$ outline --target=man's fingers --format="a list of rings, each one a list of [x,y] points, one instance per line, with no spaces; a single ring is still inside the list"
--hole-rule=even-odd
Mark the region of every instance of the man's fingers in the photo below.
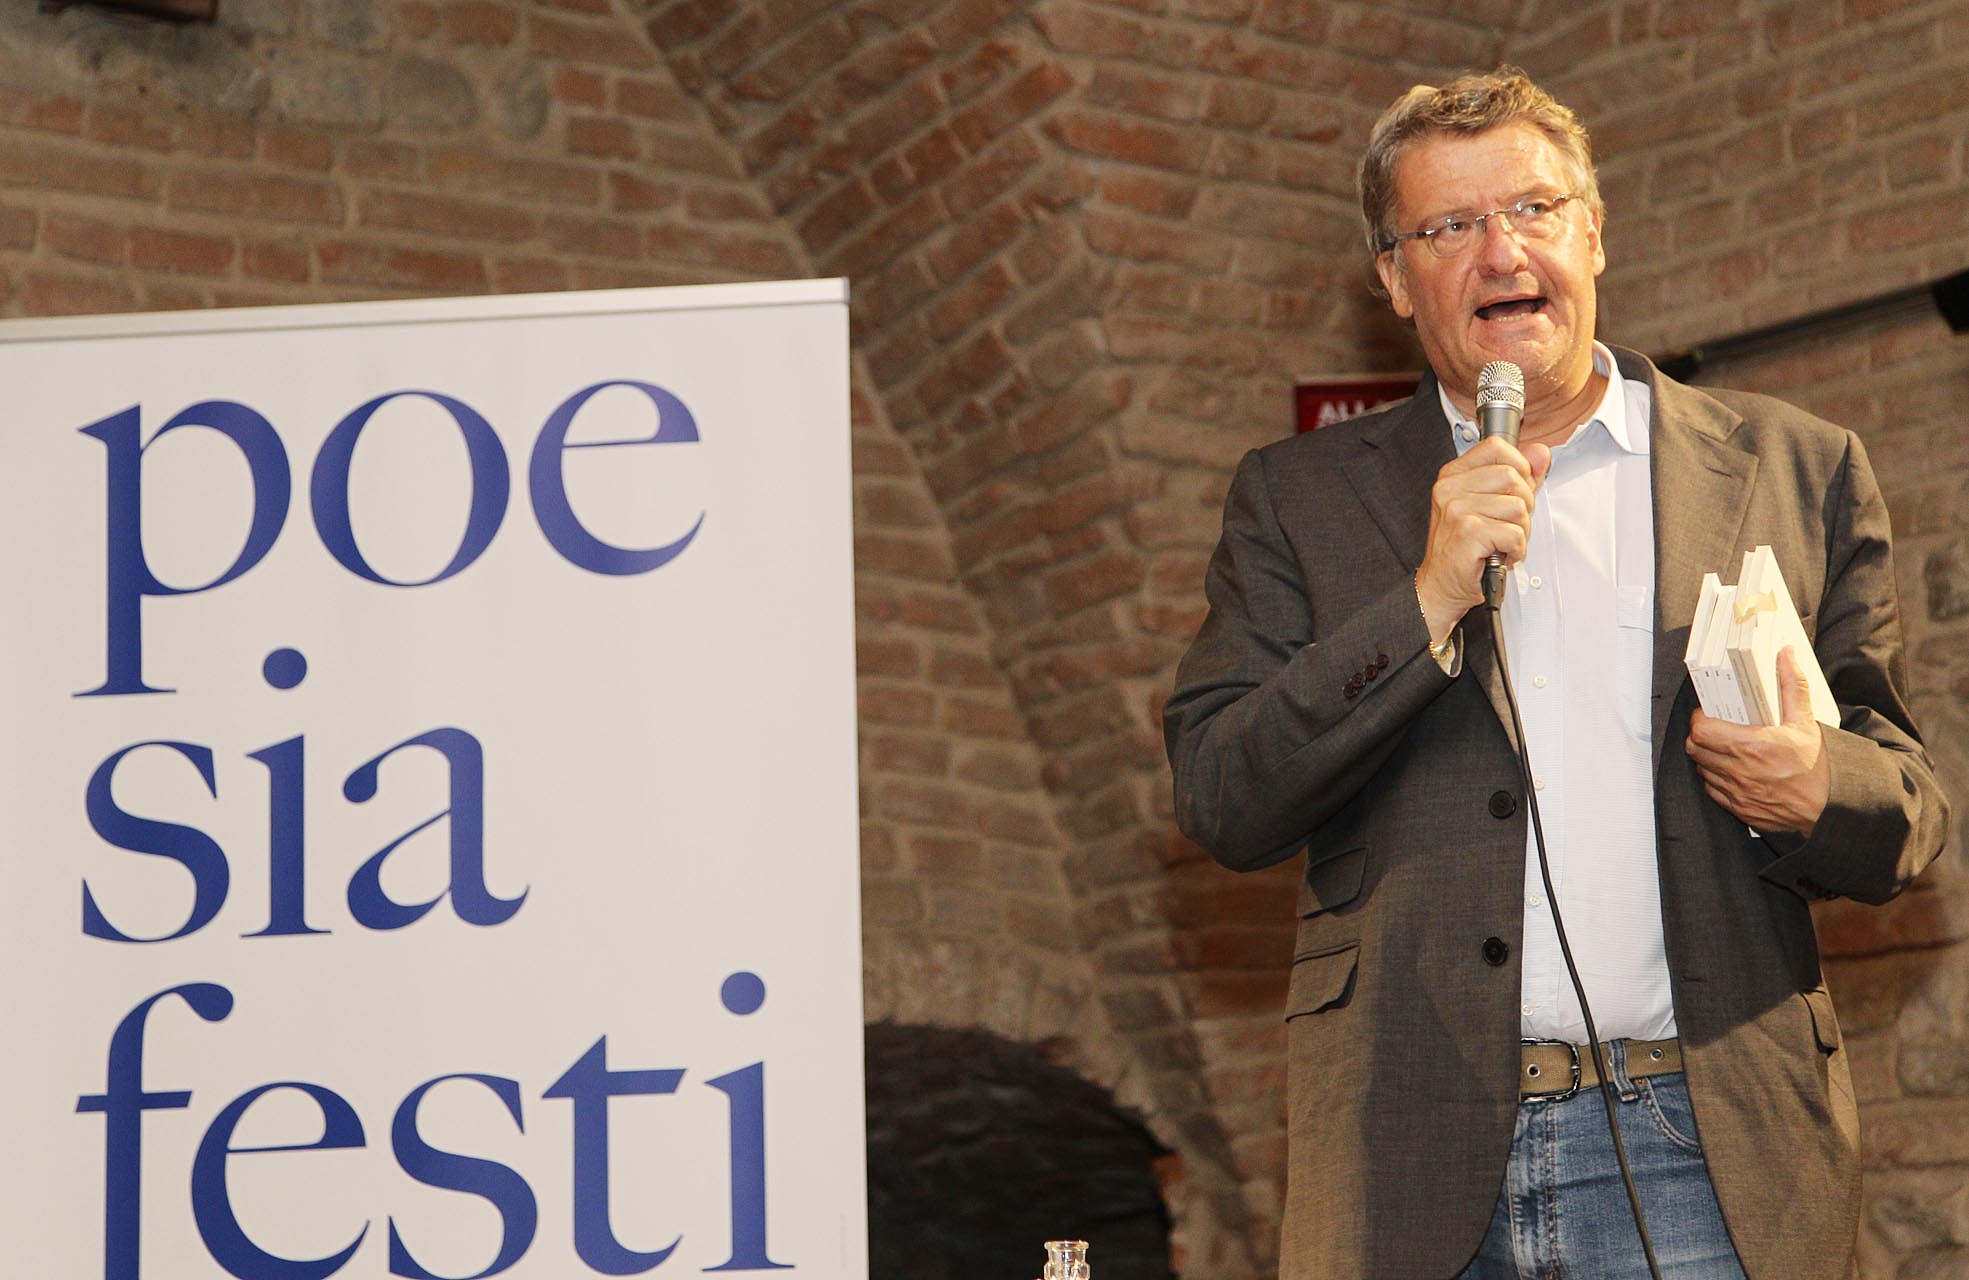
[[[1743,745],[1752,726],[1747,726],[1709,716],[1698,709],[1692,716],[1686,743],[1692,755],[1699,751],[1718,758],[1735,755]]]
[[[1464,468],[1453,471],[1447,467],[1440,473],[1432,496],[1438,504],[1448,498],[1467,493],[1499,493],[1516,495],[1529,504],[1535,500],[1534,484],[1528,474],[1510,466],[1492,464],[1476,467]]]
[[[1534,488],[1541,484],[1549,470],[1552,455],[1549,446],[1541,444],[1530,444],[1523,447],[1523,453],[1531,467],[1531,477]]]
[[[1730,777],[1707,770],[1699,770],[1700,776],[1706,793],[1716,802],[1734,815],[1747,821],[1753,816],[1765,816],[1766,810],[1760,805],[1754,804]]]
[[[1737,813],[1736,803],[1733,797],[1727,794],[1714,783],[1709,781],[1705,778],[1704,784],[1705,790],[1710,798],[1733,814]]]
[[[1781,720],[1784,724],[1803,726],[1813,720],[1809,682],[1802,665],[1795,657],[1794,646],[1787,645],[1779,652],[1777,666],[1780,689]]]
[[[1726,774],[1741,765],[1741,757],[1734,752],[1712,748],[1698,743],[1689,742],[1685,744],[1689,757],[1702,773]]]
[[[1473,468],[1501,464],[1512,468],[1529,479],[1534,471],[1526,453],[1499,436],[1482,438],[1459,458],[1451,462],[1446,469],[1462,466]],[[1527,446],[1529,450],[1544,446]]]
[[[1443,516],[1453,519],[1476,518],[1522,526],[1529,521],[1530,507],[1526,495],[1507,492],[1466,492],[1449,496],[1443,506]]]
[[[1446,487],[1456,490],[1477,489],[1497,491],[1516,488],[1529,497],[1536,487],[1536,478],[1532,465],[1513,447],[1499,440],[1486,440],[1442,467],[1437,478],[1438,494]]]

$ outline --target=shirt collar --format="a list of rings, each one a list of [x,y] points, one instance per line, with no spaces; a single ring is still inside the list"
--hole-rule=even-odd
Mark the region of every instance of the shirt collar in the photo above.
[[[1595,371],[1605,376],[1607,383],[1601,401],[1590,418],[1566,443],[1579,440],[1581,433],[1598,424],[1617,447],[1627,454],[1644,455],[1650,453],[1646,419],[1637,422],[1629,411],[1630,401],[1626,394],[1625,381],[1610,350],[1596,339],[1592,346]],[[1439,382],[1439,398],[1445,417],[1449,423],[1456,452],[1460,457],[1482,437],[1475,422],[1458,410]]]

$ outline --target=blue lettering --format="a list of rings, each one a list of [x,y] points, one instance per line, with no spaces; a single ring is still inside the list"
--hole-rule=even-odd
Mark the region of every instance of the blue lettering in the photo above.
[[[322,1257],[288,1258],[263,1247],[247,1233],[231,1195],[230,1173],[235,1156],[365,1148],[365,1126],[347,1099],[327,1086],[292,1080],[259,1085],[230,1101],[207,1124],[192,1160],[189,1183],[193,1223],[212,1261],[239,1280],[324,1280],[346,1267],[369,1237],[367,1219],[343,1247]],[[141,1002],[120,1021],[110,1039],[103,1092],[78,1097],[75,1111],[105,1116],[104,1280],[141,1280],[144,1111],[189,1108],[192,1091],[146,1091],[143,1066],[147,1020],[154,1007],[175,996],[206,1022],[224,1021],[234,1011],[234,995],[221,985],[201,981],[168,988]],[[457,1081],[480,1085],[502,1104],[519,1134],[526,1133],[520,1083],[501,1075],[456,1072],[428,1080],[403,1097],[391,1125],[391,1150],[400,1169],[419,1184],[482,1199],[499,1214],[500,1236],[490,1261],[469,1276],[447,1276],[431,1270],[414,1256],[398,1217],[388,1217],[388,1274],[408,1280],[485,1280],[510,1270],[528,1253],[538,1234],[540,1215],[535,1193],[518,1170],[497,1161],[439,1149],[420,1132],[420,1111],[432,1091]],[[659,1268],[683,1242],[680,1234],[661,1249],[638,1250],[621,1243],[612,1224],[610,1103],[619,1098],[675,1095],[684,1069],[611,1070],[605,1036],[598,1039],[541,1096],[572,1103],[572,1230],[575,1253],[592,1272],[631,1277]],[[706,1081],[727,1099],[730,1145],[731,1255],[707,1273],[791,1269],[770,1256],[767,1240],[764,1062],[757,1062]],[[262,1098],[284,1091],[305,1095],[320,1114],[319,1136],[264,1145],[238,1145],[235,1136]],[[728,1011],[747,1017],[763,1003],[765,984],[750,972],[729,976],[721,994]]]
[[[527,896],[527,889],[512,899],[496,897],[485,885],[483,850],[483,762],[481,744],[470,734],[457,728],[438,728],[403,741],[362,764],[347,777],[343,790],[347,800],[364,804],[377,794],[381,763],[397,752],[412,746],[430,747],[445,757],[449,770],[450,806],[397,838],[367,860],[350,880],[346,898],[356,922],[375,930],[401,929],[423,917],[448,893],[460,918],[470,924],[489,927],[503,923],[517,912]],[[393,852],[417,834],[447,816],[449,820],[450,872],[449,887],[431,900],[405,905],[389,897],[381,883],[383,864]]]
[[[150,1093],[143,1089],[143,1056],[146,1020],[152,1008],[167,997],[176,996],[208,1023],[226,1019],[233,1007],[233,995],[225,988],[211,983],[192,983],[170,988],[143,1001],[121,1020],[110,1041],[104,1093],[78,1097],[77,1113],[103,1112],[106,1129],[105,1156],[104,1280],[141,1280],[142,1112],[153,1109],[187,1108],[192,1095],[189,1091]]]
[[[767,1248],[765,1127],[763,1063],[757,1063],[705,1082],[727,1095],[729,1112],[730,1188],[732,1223],[732,1256],[724,1263],[704,1269],[710,1271],[739,1271],[783,1269],[791,1265],[770,1260]],[[720,1000],[728,1011],[738,1016],[749,1016],[762,1007],[766,995],[764,983],[755,973],[740,971],[729,975],[721,987]]]
[[[729,1109],[730,1187],[732,1222],[732,1255],[725,1263],[704,1269],[708,1271],[746,1271],[787,1268],[791,1265],[770,1260],[767,1250],[766,1209],[766,1176],[763,1063],[757,1063],[709,1080],[705,1083],[727,1095]]]
[[[171,692],[145,683],[143,675],[142,603],[147,596],[195,594],[230,582],[260,562],[278,537],[287,513],[291,484],[286,453],[271,423],[250,408],[229,401],[209,401],[190,406],[162,426],[147,445],[140,440],[140,408],[136,406],[79,430],[101,441],[106,449],[106,677],[103,685],[76,695],[82,697]],[[231,565],[222,574],[202,586],[172,587],[156,579],[147,562],[142,545],[142,459],[145,451],[172,430],[196,425],[220,432],[234,443],[248,464],[253,484],[253,515],[243,547]]]
[[[347,570],[375,583],[396,586],[426,586],[451,577],[470,565],[488,546],[503,520],[510,486],[509,469],[496,432],[478,412],[461,401],[436,392],[398,391],[379,396],[358,407],[342,420],[326,439],[313,469],[310,492],[316,526],[324,545]],[[354,451],[364,428],[383,404],[403,396],[419,396],[444,406],[458,425],[467,448],[472,480],[472,496],[465,530],[459,548],[444,568],[427,579],[401,582],[383,576],[371,567],[356,545],[349,508],[349,474]]]
[[[611,1276],[637,1275],[659,1266],[681,1242],[681,1236],[662,1249],[642,1253],[621,1245],[611,1227],[609,1193],[609,1101],[612,1097],[674,1094],[684,1071],[668,1069],[617,1072],[607,1068],[606,1036],[601,1038],[542,1095],[549,1099],[569,1098],[574,1110],[574,1245],[581,1260],[595,1270]]]
[[[433,1087],[451,1080],[472,1080],[490,1089],[504,1104],[515,1125],[524,1132],[519,1085],[504,1077],[459,1073],[437,1078],[417,1087],[399,1106],[392,1127],[393,1149],[400,1167],[412,1178],[426,1185],[477,1196],[491,1203],[502,1218],[501,1246],[491,1265],[469,1277],[440,1277],[417,1262],[401,1238],[394,1216],[389,1221],[390,1273],[416,1280],[481,1280],[509,1269],[531,1246],[537,1227],[537,1203],[529,1186],[515,1170],[496,1162],[442,1151],[429,1145],[418,1132],[417,1115],[423,1098]]]
[[[166,748],[192,762],[212,797],[217,795],[212,751],[206,747],[183,742],[153,741],[134,744],[111,755],[95,770],[86,789],[86,812],[93,830],[110,845],[133,852],[170,858],[184,866],[193,876],[195,888],[194,903],[186,922],[175,932],[159,937],[139,938],[118,930],[102,913],[86,880],[83,887],[82,927],[85,935],[118,942],[158,942],[183,937],[205,926],[221,909],[229,890],[229,866],[223,849],[209,835],[192,827],[134,816],[122,809],[114,799],[112,781],[119,763],[132,752],[148,747]]]
[[[633,445],[698,442],[699,436],[693,415],[680,399],[660,387],[638,381],[620,380],[598,383],[574,394],[551,414],[536,441],[529,464],[529,489],[538,524],[550,543],[570,563],[597,574],[632,575],[654,570],[677,556],[687,547],[704,523],[701,511],[689,531],[673,542],[651,549],[620,548],[591,535],[575,514],[567,494],[562,455],[568,449],[619,447]],[[577,413],[598,392],[618,385],[641,391],[657,409],[658,427],[652,435],[638,439],[567,443],[565,439]]]
[[[362,1125],[350,1104],[333,1090],[303,1082],[275,1082],[250,1090],[226,1106],[208,1128],[195,1156],[191,1180],[192,1204],[197,1228],[210,1256],[238,1280],[321,1280],[339,1270],[351,1258],[367,1234],[367,1222],[351,1243],[331,1256],[304,1260],[288,1259],[262,1249],[246,1235],[231,1207],[226,1170],[231,1155],[359,1148],[366,1145]],[[322,1136],[311,1142],[235,1148],[229,1143],[241,1119],[259,1098],[281,1089],[302,1092],[315,1102],[323,1116]]]
[[[297,736],[247,755],[265,766],[269,773],[269,921],[265,928],[242,936],[251,937],[320,934],[329,931],[310,927],[305,920],[305,744],[302,736]]]

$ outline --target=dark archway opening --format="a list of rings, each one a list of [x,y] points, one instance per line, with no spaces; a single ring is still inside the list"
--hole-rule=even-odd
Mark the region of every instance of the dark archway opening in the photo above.
[[[877,1023],[866,1028],[870,1274],[925,1280],[1031,1280],[1045,1263],[1044,1241],[1065,1238],[1087,1239],[1092,1273],[1130,1280],[1170,1280],[1170,1221],[1157,1174],[1169,1174],[1173,1159],[1136,1116],[1118,1106],[1107,1091],[1049,1060],[1039,1048],[979,1031]]]

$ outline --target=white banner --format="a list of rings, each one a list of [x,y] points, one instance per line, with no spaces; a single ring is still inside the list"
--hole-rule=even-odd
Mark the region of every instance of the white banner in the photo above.
[[[855,1278],[866,1275],[846,307],[840,280],[0,324],[0,519],[5,520],[5,879],[3,1273],[37,1280],[668,1275],[731,1271]]]

